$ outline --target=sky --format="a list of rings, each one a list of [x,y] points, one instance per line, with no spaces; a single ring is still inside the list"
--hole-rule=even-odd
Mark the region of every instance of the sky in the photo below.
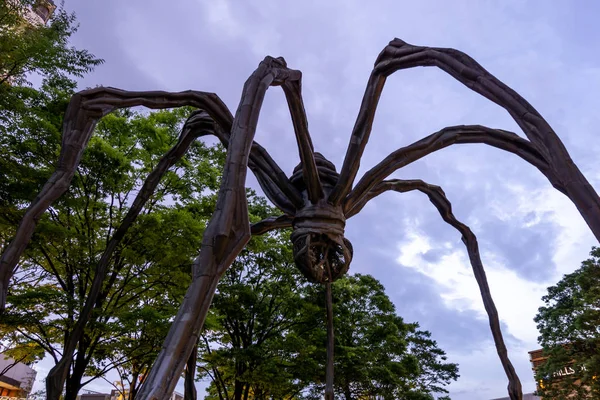
[[[154,0],[65,0],[65,8],[75,12],[81,25],[71,42],[105,60],[104,64],[80,81],[80,89],[102,85],[131,90],[199,90],[216,93],[235,112],[243,84],[265,55],[284,56],[290,68],[302,70],[304,101],[314,146],[340,169],[368,77],[378,54],[394,36],[416,45],[456,48],[465,52],[530,102],[555,129],[573,158],[596,190],[600,190],[600,146],[594,135],[600,125],[597,94],[600,90],[600,53],[596,51],[600,30],[596,19],[600,5],[595,1],[561,2],[508,0],[408,1],[305,0],[301,1],[269,0],[239,2],[224,0],[181,0],[169,2]],[[527,352],[538,348],[534,317],[547,288],[578,267],[596,241],[570,200],[554,190],[540,172],[512,154],[478,144],[466,144],[439,151],[395,173],[392,178],[421,179],[444,188],[458,218],[470,226],[479,239],[481,253],[511,359],[527,393],[536,389]],[[418,321],[448,354],[449,361],[458,363],[461,377],[448,387],[453,400],[482,400],[505,396],[507,381],[497,357],[483,306],[459,233],[445,223],[424,195],[387,193],[370,202],[359,215],[348,221],[345,233],[355,247],[351,273],[369,273],[381,281],[405,321]],[[387,80],[357,179],[394,150],[446,126],[475,123],[522,133],[507,113],[435,68],[421,68],[397,72]],[[264,102],[255,139],[264,146],[288,175],[300,160],[285,99],[280,88],[271,88]],[[254,176],[248,175],[248,185],[259,190]],[[107,384],[96,382],[89,389],[108,389]],[[38,375],[43,376],[48,364],[40,363]]]

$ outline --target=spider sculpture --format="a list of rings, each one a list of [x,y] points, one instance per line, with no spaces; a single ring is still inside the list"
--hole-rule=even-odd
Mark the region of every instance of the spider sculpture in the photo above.
[[[346,220],[359,212],[369,200],[386,191],[404,192],[417,190],[426,194],[445,220],[462,234],[487,313],[498,354],[508,379],[508,391],[511,399],[522,399],[521,384],[508,358],[501,332],[498,315],[490,294],[475,235],[453,216],[450,204],[442,189],[419,180],[385,180],[391,173],[437,150],[459,143],[483,143],[515,154],[538,168],[553,186],[571,199],[596,237],[600,240],[600,198],[574,163],[557,135],[536,110],[514,91],[494,77],[470,57],[456,50],[415,46],[394,38],[380,54],[370,76],[342,167],[338,174],[334,165],[313,149],[301,94],[301,72],[289,69],[282,58],[266,57],[245,83],[235,118],[216,94],[194,91],[174,93],[160,92],[131,92],[102,87],[81,92],[73,96],[64,119],[62,148],[57,169],[25,213],[14,237],[0,258],[0,307],[4,308],[9,281],[41,215],[68,187],[98,119],[117,108],[143,106],[154,109],[187,106],[198,108],[185,123],[177,143],[162,159],[147,178],[123,221],[112,237],[98,264],[93,284],[74,331],[65,346],[62,358],[46,379],[48,399],[58,400],[78,341],[93,310],[113,252],[166,171],[181,158],[193,141],[204,135],[216,135],[228,151],[215,212],[205,231],[201,250],[193,265],[193,279],[160,353],[137,396],[141,400],[161,400],[169,397],[190,357],[207,313],[219,279],[252,236],[291,226],[295,263],[310,281],[324,283],[330,296],[330,283],[347,271],[353,255],[352,244],[343,236]],[[363,152],[370,134],[377,104],[387,77],[396,71],[417,66],[437,66],[468,87],[506,109],[522,129],[528,139],[511,132],[479,126],[460,126],[448,127],[392,153],[368,172],[353,186]],[[262,101],[269,86],[282,86],[291,113],[301,161],[291,177],[287,177],[262,146],[253,141]],[[245,193],[245,182],[247,167],[255,174],[265,194],[282,213],[252,225],[249,221]],[[333,399],[333,346],[331,306],[328,302],[328,361],[326,377],[326,398]]]

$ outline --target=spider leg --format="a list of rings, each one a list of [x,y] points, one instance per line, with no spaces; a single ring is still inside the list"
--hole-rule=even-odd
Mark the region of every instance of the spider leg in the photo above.
[[[67,109],[64,120],[62,146],[57,169],[27,210],[21,221],[14,238],[6,248],[0,259],[0,312],[4,310],[9,282],[17,267],[19,259],[29,242],[39,219],[51,204],[66,191],[98,120],[103,116],[118,108],[144,106],[153,109],[186,106],[194,106],[205,110],[216,123],[213,134],[218,137],[227,149],[233,118],[229,110],[216,94],[196,91],[188,91],[173,93],[159,91],[131,92],[109,87],[100,87],[83,91],[74,95]],[[267,197],[279,208],[287,214],[293,214],[303,203],[300,193],[292,186],[285,174],[273,160],[263,147],[253,142],[249,163],[249,167],[255,175]]]
[[[115,250],[139,214],[143,207],[154,192],[165,173],[177,162],[181,159],[195,140],[199,137],[214,133],[214,121],[204,110],[198,110],[193,112],[184,125],[177,142],[160,160],[154,169],[147,177],[121,224],[113,234],[96,267],[93,281],[84,306],[63,350],[61,358],[57,364],[51,369],[46,380],[48,398],[58,397],[62,390],[67,371],[71,364],[74,352],[93,311],[97,307],[97,303],[109,265]]]
[[[366,195],[379,183],[395,171],[435,151],[445,148],[453,144],[482,143],[513,153],[538,168],[550,181],[554,182],[553,172],[543,157],[532,143],[514,133],[508,131],[490,128],[478,125],[447,127],[416,142],[393,152],[366,173],[348,195],[343,204],[346,213],[360,203],[362,198]]]
[[[452,207],[443,190],[439,187],[426,183],[421,180],[389,180],[380,183],[374,187],[352,211],[348,217],[357,213],[371,199],[384,192],[392,190],[402,193],[417,190],[427,195],[440,214],[443,220],[460,232],[464,243],[467,249],[474,275],[479,287],[485,309],[487,313],[492,334],[499,357],[508,379],[508,391],[511,400],[522,400],[522,390],[521,383],[512,364],[509,360],[501,329],[497,310],[493,301],[480,255],[476,237],[469,227],[457,220],[452,211]]]
[[[469,88],[504,108],[518,124],[532,144],[542,156],[551,171],[548,176],[552,185],[570,198],[598,240],[600,240],[600,198],[592,186],[574,163],[564,145],[547,121],[522,97],[512,89],[496,78],[469,56],[459,51],[452,49],[415,46],[395,38],[381,52],[372,71],[340,176],[340,180],[330,195],[329,201],[334,204],[340,203],[349,191],[359,168],[360,159],[369,137],[377,103],[387,76],[398,70],[422,66],[435,66],[446,72]]]
[[[320,180],[317,167],[314,156],[314,149],[308,129],[308,123],[301,93],[301,80],[297,80],[285,82],[282,86],[286,97],[291,115],[300,154],[300,158],[302,164],[303,178],[307,188],[308,199],[314,204],[324,197],[323,189]]]
[[[265,148],[256,142],[253,142],[248,163],[249,169],[253,172],[265,194],[275,206],[288,215],[293,215],[297,209],[303,207],[303,202],[301,194],[291,183],[286,175],[272,158]],[[224,130],[217,126],[214,133],[226,149],[229,144],[230,132]]]
[[[437,48],[411,45],[397,38],[389,43],[380,54],[375,64],[373,73],[388,76],[399,70],[421,66],[435,66],[441,69],[462,83],[470,89],[480,94],[507,110],[523,130],[528,139],[543,153],[545,157],[552,158],[552,154],[560,149],[555,147],[560,140],[550,126],[535,109],[522,97],[518,93],[496,78],[467,54],[457,50],[448,48]]]
[[[245,188],[246,170],[261,106],[266,92],[269,86],[282,85],[288,80],[299,80],[300,72],[288,69],[283,59],[267,57],[247,80],[244,86],[241,99],[232,126],[224,172],[215,212],[204,233],[202,247],[199,255],[193,263],[193,278],[178,313],[173,322],[163,347],[136,398],[140,400],[154,400],[168,398],[174,389],[197,340],[220,278],[246,244],[251,235],[246,199]]]
[[[14,237],[0,257],[0,313],[4,310],[9,281],[14,274],[19,260],[31,238],[39,219],[49,206],[67,190],[96,124],[101,117],[118,108],[138,106],[145,106],[152,109],[186,106],[193,106],[203,109],[218,123],[227,127],[231,125],[231,114],[225,105],[215,94],[195,91],[172,93],[159,91],[141,92],[130,92],[108,87],[100,87],[75,94],[71,99],[64,118],[62,144],[57,168],[25,213],[18,227]]]
[[[351,189],[352,185],[360,167],[360,160],[369,138],[378,102],[385,83],[386,77],[379,73],[373,71],[370,76],[367,85],[356,121],[352,131],[350,140],[341,170],[338,182],[329,195],[328,200],[332,205],[337,205],[341,202]]]
[[[269,217],[251,225],[251,233],[253,236],[257,235],[261,235],[266,233],[272,230],[279,229],[283,229],[288,228],[292,226],[292,217],[286,215],[282,215],[277,217]]]
[[[188,91],[172,94],[164,92],[127,92],[112,88],[105,88],[102,93],[87,101],[87,107],[102,110],[105,106],[106,102],[116,95],[122,97],[126,96],[119,107],[131,107],[137,105],[143,105],[149,108],[159,108],[176,107],[179,101],[191,100],[190,105],[206,110],[213,118],[217,125],[215,135],[227,149],[230,139],[233,117],[225,105],[216,94],[204,93],[209,100],[215,104],[214,109],[207,108],[203,101],[196,100],[197,94],[204,92]],[[255,174],[265,193],[274,204],[285,212],[291,212],[303,204],[300,193],[292,186],[285,174],[263,147],[254,142],[250,156],[249,167]],[[154,93],[159,100],[141,102],[145,93]],[[162,95],[168,103],[163,106],[160,100]],[[94,89],[89,92],[93,92],[99,89]],[[81,94],[93,95],[84,92]]]

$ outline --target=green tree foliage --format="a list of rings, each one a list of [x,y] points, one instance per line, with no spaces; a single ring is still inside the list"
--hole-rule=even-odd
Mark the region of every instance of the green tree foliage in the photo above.
[[[457,364],[447,363],[445,354],[430,337],[430,332],[420,330],[417,323],[406,323],[396,313],[395,307],[385,292],[383,285],[370,275],[355,274],[345,277],[333,283],[335,343],[335,391],[342,399],[433,399],[432,393],[446,393],[444,386],[459,377]],[[317,360],[319,375],[313,377],[309,392],[312,399],[321,398],[324,388],[325,343],[326,334],[323,328],[325,315],[324,292],[320,286],[312,286],[311,299],[318,304],[321,311],[315,314],[320,328],[312,331],[309,340],[313,345],[311,355],[306,357]]]
[[[294,266],[287,231],[273,234],[253,238],[249,244],[220,281],[200,342],[199,351],[199,376],[211,378],[208,399],[275,398],[279,399],[292,398],[303,388],[303,383],[297,379],[298,367],[291,361],[303,341],[291,332],[315,329],[305,324],[305,315],[318,310],[303,299],[306,285],[300,277]],[[255,218],[267,215],[266,205],[258,203],[249,210]]]
[[[0,2],[0,98],[5,97],[9,84],[20,86],[29,84],[30,74],[36,74],[44,78],[57,78],[71,76],[81,77],[102,62],[86,50],[79,50],[69,46],[68,39],[77,29],[75,15],[66,11],[59,5],[46,25],[35,25],[28,22],[25,16],[38,2],[34,0],[6,0]]]
[[[177,109],[146,114],[124,111],[107,116],[98,125],[68,191],[44,215],[12,281],[5,315],[0,326],[2,338],[13,351],[26,347],[34,349],[37,355],[44,353],[56,362],[82,308],[94,277],[95,266],[145,178],[165,152],[175,143],[189,110]],[[209,148],[197,141],[185,157],[168,172],[113,256],[107,279],[83,338],[80,342],[67,380],[66,399],[74,399],[81,386],[113,369],[119,367],[122,379],[134,382],[147,369],[157,352],[190,279],[191,262],[199,249],[203,230],[212,212],[224,154],[221,148]],[[0,143],[0,241],[9,241],[24,210],[54,169],[60,147],[62,116],[74,88],[73,83],[63,78],[45,80],[40,90],[24,87],[14,88],[20,107],[9,110],[0,110],[2,117]]]
[[[8,109],[0,109],[0,252],[10,240],[23,212],[49,176],[53,161],[58,157],[58,148],[60,141],[60,125],[62,121],[60,115],[66,107],[68,101],[66,93],[74,90],[74,82],[62,79],[53,79],[51,83],[47,80],[40,91],[29,87],[11,87],[15,107]],[[25,358],[30,364],[44,357],[45,350],[36,343],[23,337],[11,325],[16,324],[9,315],[3,315],[0,336],[4,353],[16,359]],[[33,276],[20,275],[14,277],[16,283],[26,279],[37,279]]]
[[[210,379],[208,399],[321,399],[324,388],[326,347],[324,287],[306,284],[294,265],[287,233],[278,233],[262,238],[255,238],[220,283],[201,342],[199,370],[202,377]],[[456,364],[447,363],[444,353],[430,337],[429,332],[418,330],[418,324],[407,324],[398,316],[381,283],[369,275],[354,275],[337,280],[333,286],[335,325],[335,388],[339,399],[433,399],[433,393],[445,393],[444,386],[458,377]]]
[[[60,137],[61,117],[67,103],[66,93],[72,93],[75,85],[67,76],[81,76],[102,62],[87,51],[76,49],[68,45],[68,39],[77,29],[74,15],[68,13],[59,5],[47,25],[36,25],[27,20],[26,15],[38,3],[33,0],[8,0],[0,2],[0,204],[2,212],[0,239],[0,251],[10,238],[20,215],[17,210],[23,209],[34,197],[41,184],[47,178],[52,159],[56,159]],[[2,352],[11,356],[17,361],[32,364],[44,356],[44,349],[30,340],[26,340],[17,332],[4,329],[0,344]],[[30,80],[34,77],[44,85],[41,90],[33,89]],[[38,171],[33,166],[41,167]]]
[[[591,258],[583,261],[581,267],[574,272],[566,275],[554,286],[548,288],[548,294],[542,298],[545,304],[540,308],[535,319],[540,335],[538,339],[548,358],[538,371],[538,379],[542,384],[540,391],[544,398],[553,399],[565,398],[569,394],[575,392],[578,399],[587,396],[600,399],[600,248],[594,247],[590,253]]]

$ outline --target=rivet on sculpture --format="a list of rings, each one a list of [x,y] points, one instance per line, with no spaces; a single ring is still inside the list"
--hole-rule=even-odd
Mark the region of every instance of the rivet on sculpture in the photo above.
[[[228,150],[215,212],[205,231],[201,250],[193,265],[193,279],[160,353],[136,398],[143,400],[163,400],[173,391],[192,352],[220,278],[252,236],[291,226],[295,263],[308,280],[325,284],[330,301],[332,281],[347,272],[353,255],[352,245],[344,236],[345,221],[359,212],[369,200],[387,191],[406,192],[416,190],[427,195],[444,220],[461,232],[482,297],[499,357],[508,379],[508,393],[512,400],[522,399],[521,384],[509,359],[502,335],[497,311],[492,300],[475,236],[471,230],[454,217],[451,206],[442,189],[419,180],[385,179],[393,172],[435,151],[459,143],[482,143],[513,153],[536,167],[555,188],[571,199],[596,237],[600,241],[600,198],[572,160],[556,133],[535,109],[517,93],[493,76],[470,57],[458,50],[415,46],[395,38],[380,54],[371,73],[342,167],[338,175],[334,165],[313,149],[301,94],[301,72],[288,68],[283,58],[266,57],[245,83],[235,118],[216,94],[197,91],[169,92],[133,92],[101,87],[73,95],[64,119],[62,148],[57,169],[27,210],[13,238],[0,258],[0,309],[4,310],[9,282],[41,216],[53,202],[67,190],[83,152],[100,118],[118,108],[144,106],[154,109],[188,106],[197,108],[184,125],[178,141],[161,160],[147,178],[123,221],[111,238],[98,264],[90,292],[75,328],[64,348],[63,355],[46,379],[47,399],[58,400],[77,344],[93,309],[113,252],[166,171],[183,156],[193,141],[205,135],[215,135]],[[387,77],[396,71],[419,66],[437,66],[469,88],[504,108],[522,129],[527,139],[508,131],[476,125],[447,127],[390,154],[354,184],[361,157],[370,135],[377,105]],[[260,109],[269,86],[282,86],[291,114],[301,162],[288,178],[261,145],[253,141]],[[265,194],[282,213],[250,226],[245,195],[247,167],[255,174]],[[326,375],[326,398],[333,398],[333,339],[331,300],[328,304],[328,359]]]

